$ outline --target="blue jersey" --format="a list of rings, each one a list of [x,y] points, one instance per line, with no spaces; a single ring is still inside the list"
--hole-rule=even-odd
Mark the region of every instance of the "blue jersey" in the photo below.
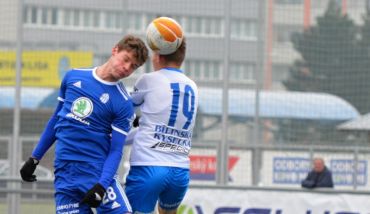
[[[60,93],[58,99],[63,102],[63,106],[58,115],[58,120],[55,126],[57,143],[55,148],[56,160],[71,160],[104,163],[109,153],[112,129],[126,135],[130,129],[134,116],[133,104],[129,95],[121,82],[108,82],[103,80],[96,75],[96,68],[94,69],[73,69],[67,73],[62,82]]]

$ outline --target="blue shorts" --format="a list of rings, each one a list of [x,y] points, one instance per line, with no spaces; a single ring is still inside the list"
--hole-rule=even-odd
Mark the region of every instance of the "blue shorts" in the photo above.
[[[177,209],[184,197],[187,190],[190,178],[189,169],[174,167],[152,166],[131,166],[129,173],[126,179],[125,191],[134,212],[147,213],[153,213],[158,199],[159,201],[159,205],[162,209],[169,210]]]
[[[63,161],[55,164],[55,182],[54,180],[55,193],[56,213],[58,214],[67,213],[92,214],[92,209],[86,204],[81,204],[79,203],[82,199],[87,191],[97,183],[100,177],[103,165],[104,164],[94,164],[82,162],[70,161]],[[114,214],[131,213],[131,207],[121,185],[116,178],[115,178],[107,189],[101,205],[96,209],[97,213],[105,213]]]

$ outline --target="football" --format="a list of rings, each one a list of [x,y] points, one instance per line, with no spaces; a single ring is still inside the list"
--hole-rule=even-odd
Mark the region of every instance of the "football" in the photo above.
[[[176,20],[168,17],[160,17],[155,19],[151,22],[147,28],[146,33],[146,38],[148,46],[154,51],[155,51],[162,55],[166,55],[174,53],[180,46],[183,40],[183,31],[181,27]]]

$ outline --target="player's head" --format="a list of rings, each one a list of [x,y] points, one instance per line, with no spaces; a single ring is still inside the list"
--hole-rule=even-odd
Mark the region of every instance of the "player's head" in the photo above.
[[[112,55],[109,61],[111,69],[109,69],[109,74],[113,80],[118,80],[126,77],[130,75],[139,67],[144,64],[148,57],[148,50],[144,42],[140,38],[130,35],[126,36],[116,44],[112,50]]]
[[[157,52],[153,52],[152,62],[155,70],[159,70],[160,68],[167,67],[181,67],[181,66],[185,59],[186,53],[186,41],[184,37],[182,43],[180,46],[174,53],[167,55],[161,55]]]
[[[148,50],[144,42],[139,38],[132,35],[128,35],[124,37],[114,46],[118,49],[118,52],[125,50],[125,51],[132,52],[138,63],[139,67],[144,64],[148,57]]]

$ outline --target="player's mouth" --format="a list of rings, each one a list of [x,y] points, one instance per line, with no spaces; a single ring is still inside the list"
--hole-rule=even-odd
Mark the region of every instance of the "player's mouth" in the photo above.
[[[127,72],[125,70],[122,70],[118,71],[119,76],[124,77],[128,76],[127,75]]]

